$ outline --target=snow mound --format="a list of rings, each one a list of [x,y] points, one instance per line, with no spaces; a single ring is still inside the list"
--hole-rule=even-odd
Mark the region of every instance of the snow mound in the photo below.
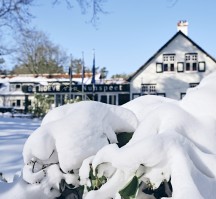
[[[44,186],[43,190],[49,195],[49,190],[53,189],[58,190],[58,186],[62,179],[69,179],[63,175],[73,176],[75,171],[79,169],[84,159],[96,154],[97,151],[110,143],[117,143],[116,133],[125,132],[134,132],[138,124],[135,114],[129,110],[122,107],[104,104],[99,102],[82,101],[77,103],[64,105],[53,110],[48,113],[42,122],[41,126],[37,130],[33,132],[24,145],[23,154],[25,165],[23,171],[23,179],[27,182],[31,184],[39,183]],[[50,173],[59,173],[53,180],[48,180],[46,187],[43,180],[50,179],[51,175],[47,176]],[[77,184],[77,174],[69,184]],[[59,165],[55,168],[55,172],[51,172],[50,169],[55,165]]]
[[[101,149],[91,161],[92,166],[94,171],[100,170],[101,165],[109,163],[106,170],[114,167],[116,170],[111,178],[107,178],[107,182],[97,190],[93,190],[85,193],[85,199],[101,198],[99,199],[115,198],[119,198],[119,191],[135,176],[139,176],[140,187],[148,182],[151,184],[151,188],[156,190],[163,182],[168,182],[171,178],[172,194],[167,194],[167,196],[177,199],[187,198],[194,199],[204,198],[209,199],[214,199],[216,195],[216,144],[216,87],[214,86],[216,82],[216,72],[204,80],[197,87],[188,90],[187,94],[181,102],[155,96],[144,96],[127,103],[123,107],[127,108],[134,112],[140,122],[131,140],[123,147],[119,148],[114,144],[108,145]],[[144,193],[145,192],[138,188],[136,198],[141,199],[154,197]],[[81,180],[85,186],[88,177],[83,172],[82,166],[80,170]],[[141,176],[136,174],[141,172]]]

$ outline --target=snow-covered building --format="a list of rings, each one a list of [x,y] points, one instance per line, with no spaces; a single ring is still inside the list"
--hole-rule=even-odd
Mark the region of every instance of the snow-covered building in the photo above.
[[[166,43],[144,64],[129,78],[130,84],[130,99],[133,99],[139,96],[148,94],[165,96],[170,98],[177,99],[181,99],[185,95],[186,91],[189,87],[193,87],[199,84],[200,81],[207,75],[216,69],[216,60],[192,40],[188,36],[188,21],[179,21],[177,25],[177,33]]]
[[[53,106],[56,107],[62,105],[66,103],[71,99],[77,99],[92,100],[103,102],[109,104],[121,105],[129,101],[129,84],[121,79],[113,81],[104,80],[100,78],[100,74],[95,74],[95,83],[94,87],[91,83],[92,79],[92,73],[87,74],[86,72],[84,79],[81,74],[73,74],[71,80],[68,74],[45,74],[37,76],[31,74],[27,75],[0,76],[0,112],[11,111],[11,108],[21,112],[27,110],[29,106],[33,105],[35,97],[35,94],[40,94],[53,97]]]

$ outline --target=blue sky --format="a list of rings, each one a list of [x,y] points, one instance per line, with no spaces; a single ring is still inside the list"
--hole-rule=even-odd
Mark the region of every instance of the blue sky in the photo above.
[[[85,65],[91,68],[92,64],[92,50],[95,49],[96,57],[96,66],[108,68],[109,76],[119,73],[133,73],[143,64],[163,45],[176,33],[177,29],[176,25],[179,20],[187,20],[189,23],[189,37],[199,45],[211,55],[216,58],[216,26],[215,24],[216,14],[215,10],[216,6],[216,0],[178,0],[173,6],[170,0],[108,0],[104,5],[104,10],[110,13],[104,15],[100,14],[100,18],[96,27],[87,22],[91,19],[91,9],[86,15],[82,15],[80,8],[75,2],[73,9],[68,9],[64,3],[54,6],[51,4],[51,0],[37,0],[34,7],[32,8],[32,12],[35,17],[32,21],[32,25],[47,33],[49,37],[54,43],[59,45],[75,58],[81,58],[84,51]]]

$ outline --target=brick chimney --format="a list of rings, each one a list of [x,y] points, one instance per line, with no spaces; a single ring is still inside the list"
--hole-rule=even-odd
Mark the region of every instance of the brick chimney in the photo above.
[[[188,22],[185,20],[180,20],[177,24],[177,31],[181,31],[182,32],[186,35],[188,35]]]

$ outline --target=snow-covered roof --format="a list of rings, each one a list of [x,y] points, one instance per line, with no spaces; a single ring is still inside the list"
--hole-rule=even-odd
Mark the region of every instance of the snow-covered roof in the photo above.
[[[54,77],[56,76],[51,77],[45,76],[40,76],[36,77],[28,75],[16,75],[18,76],[13,76],[4,78],[0,78],[0,83],[7,83],[5,82],[14,83],[35,83],[44,84],[54,82],[68,82],[70,81],[69,77],[67,78],[66,79],[65,75],[61,77],[57,78]],[[83,82],[82,81],[82,76],[78,77],[74,76],[76,77],[72,77],[72,81],[79,83]],[[91,84],[92,77],[86,76],[83,80],[85,84]],[[100,80],[100,74],[96,74],[95,77],[96,82],[99,82]]]

